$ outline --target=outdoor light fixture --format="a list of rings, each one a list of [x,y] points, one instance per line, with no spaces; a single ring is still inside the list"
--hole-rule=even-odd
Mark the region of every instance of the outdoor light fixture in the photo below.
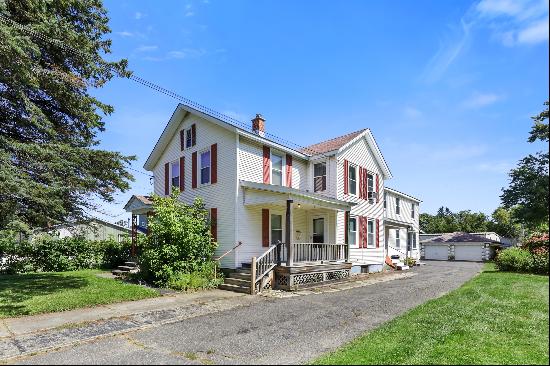
[[[301,209],[301,205],[299,202],[297,205],[298,210],[300,207]]]

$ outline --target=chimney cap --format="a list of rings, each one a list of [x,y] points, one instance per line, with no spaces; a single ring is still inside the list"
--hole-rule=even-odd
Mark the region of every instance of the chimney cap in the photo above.
[[[259,113],[257,113],[255,118],[252,120],[257,120],[257,119],[265,121],[265,118]]]

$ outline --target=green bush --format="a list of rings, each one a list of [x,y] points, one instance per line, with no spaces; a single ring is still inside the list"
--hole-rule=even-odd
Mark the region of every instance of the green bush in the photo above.
[[[216,277],[216,272],[215,263],[209,262],[200,267],[199,269],[190,273],[176,273],[168,280],[167,285],[170,288],[177,290],[184,290],[182,291],[202,289],[214,288],[223,283],[223,277]]]
[[[0,235],[0,273],[20,273],[40,271],[49,271],[53,272],[72,271],[84,269],[113,268],[123,263],[130,258],[130,241],[119,243],[114,240],[92,241],[79,237],[69,237],[58,239],[48,235],[39,235],[31,241],[19,241],[13,233],[3,231]]]
[[[153,196],[153,207],[156,214],[150,218],[148,224],[149,234],[144,242],[140,259],[141,277],[147,281],[153,282],[156,286],[169,286],[177,289],[200,288],[208,287],[216,272],[211,269],[215,266],[211,258],[217,245],[213,240],[210,231],[210,223],[208,219],[208,212],[199,198],[192,205],[188,205],[178,200],[178,192],[174,192],[170,197]]]
[[[500,251],[496,257],[495,263],[498,269],[502,271],[531,272],[533,265],[533,255],[529,251],[519,248],[511,248]]]
[[[549,275],[549,252],[548,248],[543,248],[539,247],[539,248],[533,250],[532,253],[533,257],[532,270],[533,273]]]

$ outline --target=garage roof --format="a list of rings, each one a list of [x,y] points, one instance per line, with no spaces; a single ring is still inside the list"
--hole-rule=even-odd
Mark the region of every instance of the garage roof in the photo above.
[[[500,244],[500,242],[489,239],[485,237],[464,232],[455,232],[451,233],[446,233],[440,236],[433,238],[425,240],[424,242],[437,242],[444,243],[461,242],[484,243],[496,243]]]

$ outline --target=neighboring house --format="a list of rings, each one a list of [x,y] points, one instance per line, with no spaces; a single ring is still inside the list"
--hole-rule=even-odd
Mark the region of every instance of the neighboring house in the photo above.
[[[61,239],[67,237],[74,237],[78,236],[83,237],[88,240],[105,240],[112,239],[120,242],[125,238],[130,236],[131,232],[130,228],[123,227],[97,218],[93,218],[86,222],[75,224],[67,224],[59,225],[47,230],[48,234],[57,237]]]
[[[419,206],[422,201],[418,199],[388,187],[385,187],[384,197],[385,227],[385,250],[388,255],[401,255],[405,252],[407,256],[420,259],[419,216]]]
[[[500,242],[489,237],[461,232],[456,232],[452,233],[448,233],[422,240],[420,244],[421,248],[421,258],[428,260],[448,260],[471,261],[486,261],[494,258],[497,249],[503,247]]]
[[[190,203],[200,195],[209,211],[212,223],[212,234],[219,244],[216,255],[225,254],[221,262],[222,267],[232,269],[248,265],[254,256],[258,261],[259,278],[272,272],[276,247],[284,263],[278,270],[278,284],[284,287],[300,282],[304,283],[349,276],[351,265],[362,271],[377,271],[381,269],[388,251],[385,246],[388,232],[391,238],[391,228],[399,228],[403,233],[398,247],[406,250],[408,237],[417,239],[419,200],[384,186],[392,176],[371,131],[364,129],[304,148],[294,147],[268,137],[263,117],[259,114],[252,121],[252,129],[230,118],[206,109],[199,110],[180,103],[176,109],[143,167],[154,174],[154,190],[157,195],[169,195],[174,187],[179,187],[181,201]],[[125,207],[133,216],[133,223],[138,221],[137,215],[146,216],[151,210],[150,199],[134,195]],[[297,264],[303,266],[309,263],[341,264],[298,275],[292,273]],[[386,191],[388,201],[400,200],[402,213],[397,213],[392,209],[385,213],[383,198]]]

